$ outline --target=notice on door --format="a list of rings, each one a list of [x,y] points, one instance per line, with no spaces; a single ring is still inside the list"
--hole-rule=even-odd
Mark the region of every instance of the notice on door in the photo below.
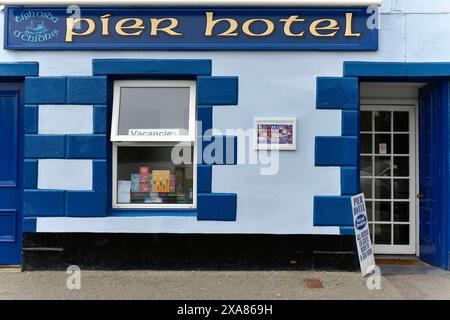
[[[375,264],[374,252],[371,240],[368,226],[368,222],[366,206],[364,194],[359,194],[351,197],[353,220],[354,221],[355,233],[358,254],[361,270],[363,277],[371,273],[370,267],[374,266]]]
[[[385,143],[380,143],[379,146],[379,154],[387,154],[387,144]]]

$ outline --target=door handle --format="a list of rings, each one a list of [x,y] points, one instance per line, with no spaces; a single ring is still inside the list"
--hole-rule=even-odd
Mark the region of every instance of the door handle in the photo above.
[[[425,194],[419,193],[416,195],[417,199],[424,199],[425,196],[423,195]]]

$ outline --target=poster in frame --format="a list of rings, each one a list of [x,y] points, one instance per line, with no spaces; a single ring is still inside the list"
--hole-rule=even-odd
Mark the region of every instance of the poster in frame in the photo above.
[[[297,118],[254,118],[254,145],[256,150],[270,150],[291,151],[295,151],[297,147]]]

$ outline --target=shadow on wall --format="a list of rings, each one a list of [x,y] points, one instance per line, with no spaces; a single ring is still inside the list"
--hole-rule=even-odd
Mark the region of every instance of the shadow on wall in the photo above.
[[[77,265],[83,270],[222,270],[341,270],[345,271],[356,270],[356,261],[354,236],[282,236],[260,235],[187,235],[147,234],[58,234],[30,233],[25,235],[23,257],[24,270],[65,270],[70,265]]]

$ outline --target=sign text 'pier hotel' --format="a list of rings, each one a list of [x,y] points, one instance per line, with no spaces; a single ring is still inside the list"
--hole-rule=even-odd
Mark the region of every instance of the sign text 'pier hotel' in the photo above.
[[[67,49],[109,49],[220,50],[378,50],[378,32],[370,23],[374,13],[366,8],[325,9],[305,8],[273,8],[267,9],[245,8],[128,8],[121,7],[103,8],[83,7],[78,17],[64,7],[38,8],[8,7],[6,16],[7,36],[5,47],[9,49]]]

